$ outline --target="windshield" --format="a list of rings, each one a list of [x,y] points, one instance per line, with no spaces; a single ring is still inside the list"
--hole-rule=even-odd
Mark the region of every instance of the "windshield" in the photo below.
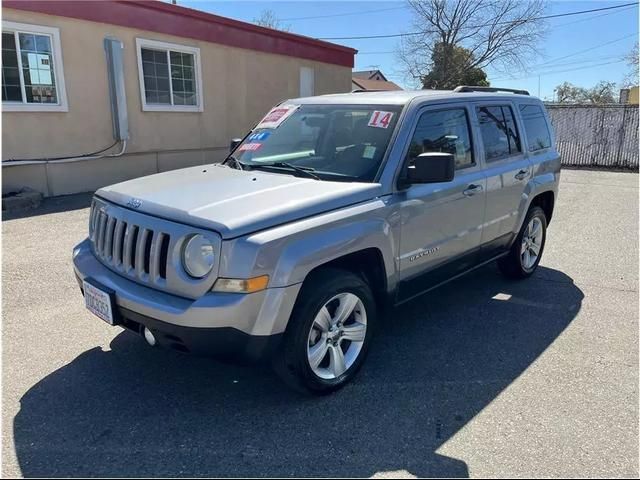
[[[245,167],[299,175],[309,171],[316,177],[324,180],[369,182],[373,181],[387,149],[391,135],[398,119],[401,106],[327,105],[284,105],[272,110],[233,153],[234,157]]]

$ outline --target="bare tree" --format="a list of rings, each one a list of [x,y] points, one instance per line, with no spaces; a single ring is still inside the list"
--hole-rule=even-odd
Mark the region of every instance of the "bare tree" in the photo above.
[[[286,25],[281,22],[276,16],[275,12],[271,10],[267,9],[262,11],[259,17],[253,19],[253,23],[260,26],[273,29],[284,31],[290,31],[290,25]]]
[[[623,87],[628,88],[628,87],[637,86],[639,82],[639,74],[640,58],[639,45],[636,43],[633,48],[624,58],[627,63],[629,68],[629,72],[625,76],[622,83]]]
[[[606,104],[617,103],[617,90],[615,82],[605,81],[601,81],[591,88],[579,87],[567,82],[565,82],[557,86],[554,90],[556,98],[556,102],[560,103],[595,104]]]
[[[499,71],[521,71],[526,69],[526,65],[538,55],[537,47],[545,32],[545,23],[540,18],[544,12],[544,0],[407,0],[414,13],[413,30],[419,34],[403,36],[399,47],[398,58],[408,80],[421,83],[423,78],[434,68],[433,54],[435,49],[453,50],[458,47],[466,49],[467,57],[466,62],[456,62],[455,70],[450,74],[464,76],[465,70],[484,69],[490,65]],[[438,65],[439,70],[447,70],[449,65]]]

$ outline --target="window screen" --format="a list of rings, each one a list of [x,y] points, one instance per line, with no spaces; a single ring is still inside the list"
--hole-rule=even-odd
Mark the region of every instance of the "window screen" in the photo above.
[[[520,105],[520,110],[523,121],[525,134],[526,134],[529,151],[536,151],[551,147],[551,139],[549,130],[543,110],[539,105]]]
[[[194,69],[194,54],[173,51],[145,48],[141,48],[142,65],[144,80],[145,99],[147,104],[174,105],[197,105]]]
[[[512,111],[509,106],[488,106],[486,107],[478,107],[477,111],[484,147],[485,159],[489,162],[499,160],[521,152],[521,146]]]
[[[439,152],[452,153],[455,158],[456,169],[461,169],[474,164],[469,129],[469,124],[465,108],[434,111],[426,112],[420,117],[410,145],[408,155],[410,159],[417,157],[420,153]]]

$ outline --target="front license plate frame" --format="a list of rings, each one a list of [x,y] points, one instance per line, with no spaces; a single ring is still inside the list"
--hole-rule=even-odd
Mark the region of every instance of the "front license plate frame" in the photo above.
[[[83,288],[85,303],[85,307],[96,316],[108,324],[114,326],[120,324],[120,319],[118,310],[116,306],[115,297],[115,291],[90,278],[83,279]]]

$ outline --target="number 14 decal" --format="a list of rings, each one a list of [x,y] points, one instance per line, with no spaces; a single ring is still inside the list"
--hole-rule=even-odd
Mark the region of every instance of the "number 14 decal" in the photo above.
[[[388,128],[394,112],[378,111],[374,111],[368,123],[368,126],[379,128]]]

